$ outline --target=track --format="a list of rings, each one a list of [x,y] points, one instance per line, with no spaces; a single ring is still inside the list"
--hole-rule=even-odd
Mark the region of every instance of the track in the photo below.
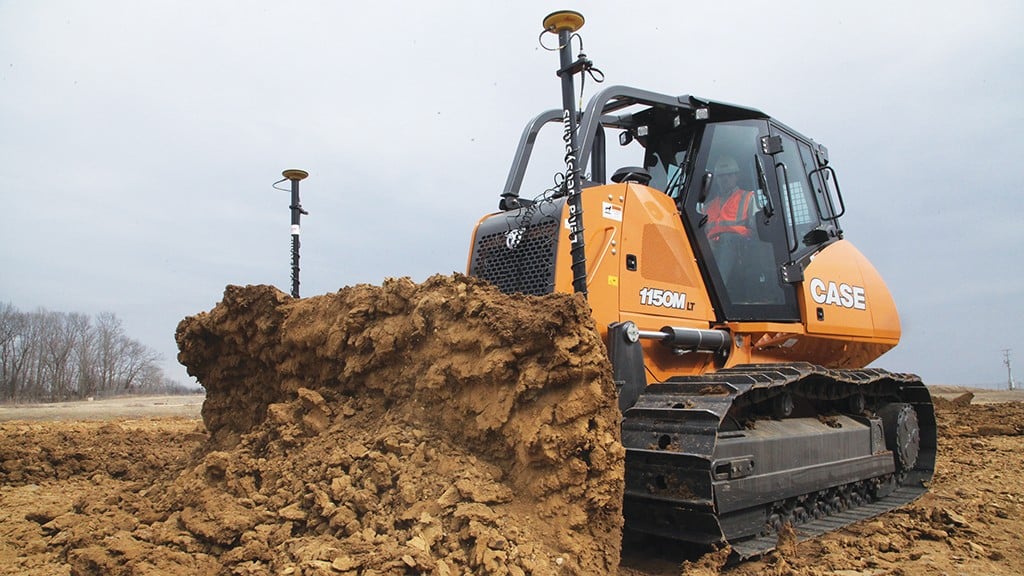
[[[625,512],[628,529],[706,545],[730,542],[735,553],[743,557],[761,554],[775,546],[775,530],[786,522],[795,525],[799,537],[811,537],[903,505],[922,494],[934,471],[936,439],[935,416],[929,393],[917,376],[877,370],[832,370],[805,363],[778,365],[745,365],[702,376],[678,377],[648,386],[634,405],[623,413],[622,436],[627,450]]]

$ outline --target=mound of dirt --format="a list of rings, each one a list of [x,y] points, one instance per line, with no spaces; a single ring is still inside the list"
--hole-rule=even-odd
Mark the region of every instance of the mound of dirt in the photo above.
[[[954,409],[969,406],[974,398],[974,394],[970,392],[966,392],[951,398],[946,398],[936,395],[932,398],[935,406],[939,409]]]
[[[179,359],[208,390],[202,413],[210,438],[195,462],[168,485],[137,524],[101,532],[96,543],[76,542],[67,557],[76,573],[129,573],[336,574],[590,574],[614,572],[619,562],[624,451],[619,443],[618,412],[606,354],[583,300],[566,295],[512,298],[468,277],[436,276],[419,285],[406,279],[390,280],[380,287],[361,285],[314,298],[294,299],[269,286],[227,287],[223,301],[209,312],[184,319],[178,327]]]

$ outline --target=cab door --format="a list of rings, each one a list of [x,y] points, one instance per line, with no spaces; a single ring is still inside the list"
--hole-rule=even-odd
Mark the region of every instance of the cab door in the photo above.
[[[786,251],[783,262],[807,264],[808,257],[817,251],[826,243],[835,239],[834,226],[823,226],[823,222],[827,222],[832,219],[833,208],[825,187],[818,180],[814,155],[809,143],[796,137],[783,128],[773,124],[771,128],[773,141],[765,146],[772,154],[772,169],[780,202],[781,215],[785,221]],[[800,280],[794,273],[793,282]]]
[[[764,145],[772,134],[768,120],[742,120],[709,124],[704,131],[693,174],[681,207],[681,212],[696,251],[701,255],[702,269],[710,287],[718,321],[764,321],[795,322],[801,320],[796,289],[783,279],[783,265],[790,261],[790,238],[781,204],[775,160]]]

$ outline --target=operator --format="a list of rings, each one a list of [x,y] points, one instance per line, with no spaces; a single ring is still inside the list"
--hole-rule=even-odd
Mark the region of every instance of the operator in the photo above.
[[[754,216],[757,210],[754,192],[740,188],[739,183],[740,170],[736,160],[730,156],[724,155],[718,158],[713,167],[713,181],[716,192],[714,196],[704,207],[707,220],[705,224],[712,251],[724,282],[729,283],[730,277],[736,266],[743,264],[744,249],[754,235]]]

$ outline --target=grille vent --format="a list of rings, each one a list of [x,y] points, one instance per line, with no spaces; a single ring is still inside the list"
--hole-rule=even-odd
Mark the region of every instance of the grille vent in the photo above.
[[[538,222],[508,231],[507,225],[500,226],[501,230],[488,233],[481,228],[475,247],[470,274],[488,281],[497,286],[502,292],[510,294],[517,293],[532,295],[544,295],[554,291],[555,264],[558,230],[558,219],[545,219]]]

